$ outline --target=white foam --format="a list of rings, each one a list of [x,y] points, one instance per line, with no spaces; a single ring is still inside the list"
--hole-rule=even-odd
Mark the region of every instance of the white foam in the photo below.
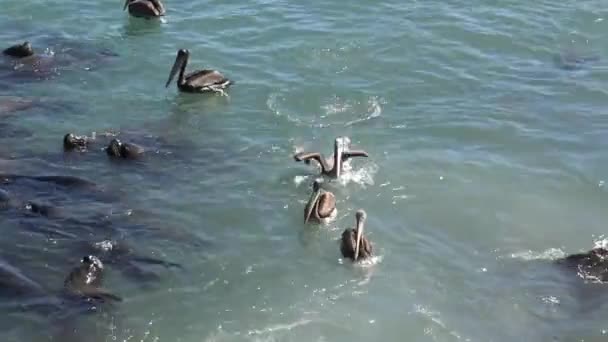
[[[351,160],[347,160],[347,161],[343,163],[343,170],[341,175],[338,181],[341,185],[345,186],[351,182],[364,186],[369,185],[374,185],[374,181],[373,176],[378,172],[378,167],[376,164],[372,163],[365,164],[362,168],[355,170],[354,171],[351,164]]]
[[[326,115],[330,115],[342,113],[346,112],[352,109],[353,107],[352,103],[346,102],[340,102],[338,98],[334,96],[335,102],[321,106],[321,108],[325,111]]]
[[[247,335],[259,335],[272,333],[278,331],[288,331],[300,326],[307,325],[313,321],[306,319],[301,319],[303,320],[296,321],[292,323],[283,324],[279,324],[266,327],[262,329],[249,330]]]
[[[528,260],[553,260],[565,257],[565,252],[558,248],[551,248],[541,252],[537,252],[529,250],[528,251],[518,252],[511,254],[511,258],[517,259]]]
[[[328,103],[319,105],[320,113],[304,113],[298,114],[296,109],[292,110],[287,107],[289,98],[286,98],[286,94],[278,93],[271,93],[266,102],[267,107],[277,116],[284,117],[289,121],[298,124],[312,125],[316,127],[328,127],[334,125],[343,125],[348,126],[378,117],[382,114],[382,105],[387,102],[382,98],[377,96],[371,96],[364,102],[353,100],[345,100],[333,95]],[[358,117],[352,120],[353,116]]]
[[[608,239],[605,238],[604,235],[601,235],[595,239],[594,240],[593,245],[594,243],[594,248],[604,248],[604,249],[608,248]]]
[[[387,103],[381,98],[375,97],[371,97],[368,101],[367,115],[362,118],[357,119],[347,122],[344,126],[350,126],[354,124],[372,119],[378,117],[382,114],[382,104]]]
[[[304,182],[308,180],[309,176],[302,176],[298,175],[294,177],[294,184],[298,187]]]
[[[364,268],[368,268],[378,264],[382,262],[383,258],[384,257],[379,255],[375,255],[368,258],[358,261],[352,264],[355,266]]]

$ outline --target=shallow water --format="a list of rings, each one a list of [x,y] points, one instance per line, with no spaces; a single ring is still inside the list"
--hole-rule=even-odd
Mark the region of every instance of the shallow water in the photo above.
[[[242,1],[204,2],[177,0],[166,2],[167,15],[163,23],[129,18],[118,1],[60,2],[4,0],[0,18],[0,37],[6,46],[28,39],[43,50],[54,44],[81,43],[88,59],[98,49],[111,49],[119,56],[91,63],[73,63],[45,81],[0,81],[0,95],[40,98],[37,105],[2,118],[8,132],[0,137],[3,173],[76,175],[96,182],[103,190],[101,195],[41,184],[4,185],[11,194],[58,205],[70,216],[97,228],[89,231],[73,223],[5,211],[0,222],[3,237],[0,256],[54,293],[61,288],[64,277],[83,255],[71,240],[125,239],[144,253],[182,264],[185,269],[153,268],[161,280],[142,284],[109,267],[105,286],[124,297],[123,303],[71,323],[89,341],[360,341],[364,340],[457,341],[600,341],[606,339],[606,296],[601,287],[586,287],[551,264],[551,259],[589,248],[603,237],[607,215],[608,117],[605,10],[601,1],[573,3],[507,1],[499,4],[489,1],[338,2]],[[338,196],[337,220],[326,227],[303,226],[303,210],[316,169],[292,161],[295,150],[319,150],[329,154],[335,136],[349,136],[356,148],[365,149],[372,157],[355,161],[345,180],[327,185]],[[131,130],[135,139],[144,135],[165,139],[150,148],[159,150],[137,163],[111,163],[99,148],[81,156],[61,154],[61,139],[66,132],[85,134],[106,129]],[[228,97],[178,94],[174,86],[163,88],[178,48],[191,49],[190,68],[216,67],[236,82]],[[2,299],[1,341],[48,341],[55,324],[32,311],[17,311],[8,299]],[[343,228],[352,225],[358,207],[368,211],[367,231],[377,254],[371,265],[355,266],[341,260],[337,240]]]

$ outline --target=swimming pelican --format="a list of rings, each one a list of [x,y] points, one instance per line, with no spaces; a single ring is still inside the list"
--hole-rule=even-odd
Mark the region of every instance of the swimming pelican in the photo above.
[[[326,159],[320,152],[300,152],[293,156],[296,161],[304,161],[309,164],[310,160],[315,160],[321,167],[321,173],[333,178],[339,178],[341,174],[344,162],[353,157],[368,157],[367,151],[359,150],[353,150],[347,149],[349,140],[347,137],[337,137],[334,142],[334,150],[333,159]]]
[[[184,76],[185,70],[189,59],[190,53],[187,49],[180,49],[177,54],[174,64],[170,72],[169,78],[166,83],[166,87],[169,86],[178,70],[180,71],[177,81],[177,86],[180,91],[193,93],[212,92],[218,92],[224,95],[224,89],[228,88],[233,82],[216,70],[203,70],[195,71]]]
[[[125,0],[125,2],[123,10],[129,9],[129,14],[135,17],[145,18],[147,19],[159,17],[165,15],[165,9],[163,5],[160,0]]]
[[[356,225],[354,229],[350,228],[345,229],[342,235],[340,249],[343,257],[356,261],[368,258],[372,255],[372,245],[363,235],[364,226],[366,218],[366,212],[360,208],[356,213]]]
[[[315,180],[313,184],[313,192],[305,208],[304,222],[307,223],[311,221],[319,223],[326,221],[337,213],[336,206],[336,201],[335,196],[331,192],[321,189],[319,181]]]

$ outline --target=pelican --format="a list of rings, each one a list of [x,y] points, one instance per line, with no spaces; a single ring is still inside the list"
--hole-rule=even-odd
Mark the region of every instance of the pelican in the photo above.
[[[355,228],[346,228],[342,234],[340,249],[343,257],[356,261],[366,259],[372,255],[372,245],[363,235],[364,226],[366,218],[366,212],[360,208],[356,213],[356,224]]]
[[[135,17],[145,18],[147,19],[159,17],[165,15],[165,9],[163,5],[160,0],[125,0],[125,2],[123,10],[126,10],[128,6],[129,14]]]
[[[328,221],[337,213],[335,196],[331,192],[321,189],[319,181],[315,180],[313,184],[313,192],[305,208],[304,222],[307,223],[311,221],[319,223]]]
[[[216,70],[200,70],[184,75],[187,64],[189,59],[190,53],[187,49],[180,49],[177,54],[175,61],[165,86],[168,87],[178,70],[180,71],[177,81],[177,86],[180,91],[193,93],[214,92],[218,92],[224,95],[224,89],[228,88],[233,82]]]
[[[26,41],[25,43],[19,44],[14,45],[4,50],[3,49],[3,54],[11,57],[20,58],[30,57],[30,56],[34,55],[34,52],[32,47],[30,43]]]
[[[337,137],[334,142],[334,148],[333,159],[326,159],[320,152],[301,152],[294,155],[294,159],[297,161],[303,161],[307,163],[314,159],[321,166],[321,173],[333,178],[339,178],[343,168],[343,163],[350,158],[357,157],[368,157],[367,151],[359,150],[353,150],[347,149],[349,140],[347,137]]]

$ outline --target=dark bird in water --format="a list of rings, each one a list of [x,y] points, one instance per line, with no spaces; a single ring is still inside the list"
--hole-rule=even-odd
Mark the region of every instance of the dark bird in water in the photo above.
[[[364,260],[372,255],[372,244],[363,235],[364,226],[366,218],[366,212],[360,208],[356,213],[356,224],[355,228],[346,228],[342,234],[340,250],[344,258],[348,258],[354,261]]]
[[[87,249],[92,248],[102,261],[107,265],[111,265],[113,269],[121,271],[126,277],[134,279],[138,281],[145,281],[158,280],[161,278],[155,273],[149,270],[144,266],[161,266],[167,268],[176,268],[183,269],[180,264],[167,261],[138,253],[134,248],[123,241],[111,240],[105,240],[89,245],[87,242]]]
[[[64,288],[69,294],[86,298],[101,300],[110,299],[116,301],[123,301],[120,297],[110,293],[102,288],[103,284],[103,277],[104,267],[102,262],[95,256],[90,255],[82,258],[80,265],[72,270],[66,278],[64,282]]]
[[[144,149],[140,146],[135,144],[129,143],[124,143],[117,139],[112,139],[109,144],[106,148],[107,155],[114,157],[118,157],[128,159],[136,159],[140,157],[144,153]]]
[[[3,49],[3,54],[11,57],[18,58],[22,58],[29,57],[33,55],[34,55],[34,51],[30,43],[26,41],[25,43],[19,44],[14,45],[4,50]]]
[[[185,49],[180,49],[177,54],[175,61],[165,86],[168,87],[179,69],[179,75],[177,81],[177,86],[180,91],[193,93],[214,92],[225,94],[224,90],[228,88],[233,82],[227,78],[217,70],[199,70],[185,75],[185,70],[189,60],[190,52]]]
[[[594,278],[602,282],[608,281],[608,250],[599,246],[587,252],[569,255],[564,258],[557,260],[557,263],[571,268],[575,268],[579,274],[584,278]]]
[[[64,136],[63,142],[64,150],[69,151],[74,150],[78,150],[82,151],[86,150],[87,147],[89,142],[89,138],[86,136],[78,136],[72,133],[69,133]]]
[[[326,159],[320,152],[301,152],[294,155],[294,159],[297,161],[303,161],[307,163],[311,160],[315,160],[320,165],[322,174],[334,178],[339,178],[343,168],[343,163],[349,159],[355,157],[368,157],[367,151],[359,150],[351,150],[348,145],[350,141],[347,137],[335,138],[334,147],[333,159]]]
[[[336,214],[336,200],[334,194],[328,191],[321,189],[319,181],[315,180],[313,184],[313,192],[305,208],[304,222],[307,223],[311,221],[313,222],[320,223],[328,220]]]
[[[130,15],[136,17],[149,19],[159,17],[165,15],[165,9],[163,5],[160,0],[126,0],[124,6],[123,10],[128,9]]]

